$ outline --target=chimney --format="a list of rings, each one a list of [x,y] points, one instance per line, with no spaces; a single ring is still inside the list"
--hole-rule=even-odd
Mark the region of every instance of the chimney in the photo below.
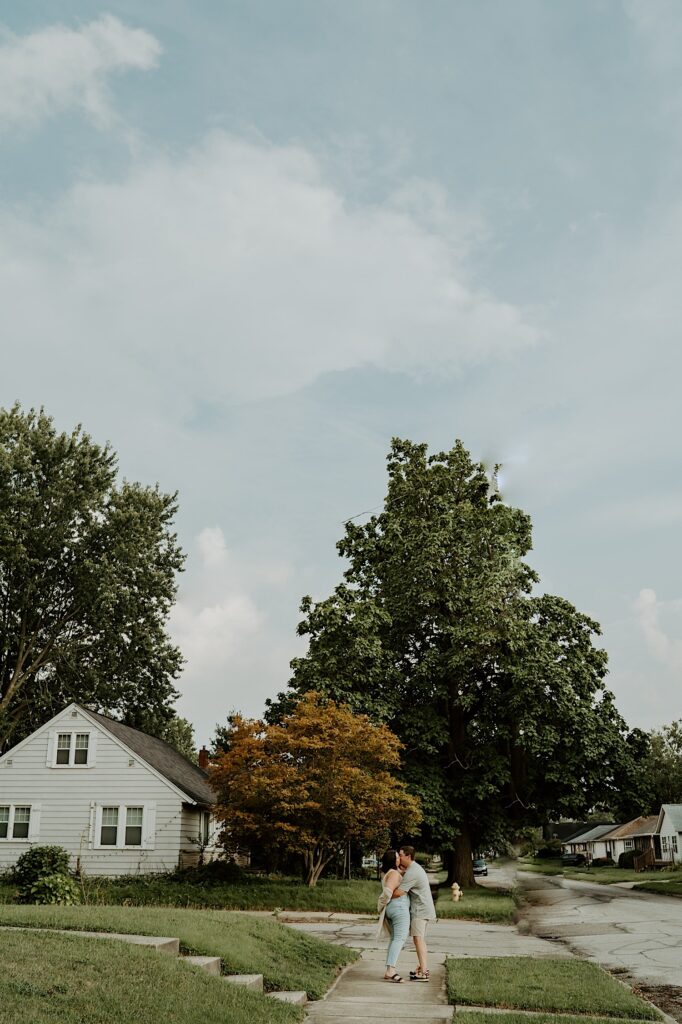
[[[209,763],[209,755],[208,751],[204,745],[199,752],[198,761],[199,767],[205,771],[208,769]]]

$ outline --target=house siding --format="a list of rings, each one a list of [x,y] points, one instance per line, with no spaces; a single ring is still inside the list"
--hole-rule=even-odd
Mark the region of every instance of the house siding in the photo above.
[[[682,833],[677,830],[665,808],[662,809],[662,819],[660,824],[659,833],[661,840],[662,858],[672,860],[677,864],[682,863]],[[671,839],[676,838],[677,852],[672,848]],[[663,851],[663,840],[665,837],[666,841],[667,850]]]
[[[172,870],[178,865],[180,852],[185,846],[190,814],[197,811],[184,811],[182,797],[168,784],[161,780],[136,755],[131,755],[104,731],[93,726],[84,715],[68,708],[19,747],[9,751],[0,760],[0,804],[40,805],[39,832],[29,840],[0,840],[0,870],[13,865],[21,853],[31,845],[60,845],[70,852],[72,868],[78,861],[88,875],[111,876]],[[95,849],[93,807],[97,805],[148,805],[155,809],[155,830],[152,848]],[[58,730],[97,733],[95,759],[93,767],[49,767],[50,743]]]

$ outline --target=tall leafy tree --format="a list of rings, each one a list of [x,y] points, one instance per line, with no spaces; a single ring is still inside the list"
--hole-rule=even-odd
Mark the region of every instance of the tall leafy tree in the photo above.
[[[261,850],[302,855],[308,886],[314,886],[328,862],[350,841],[374,849],[388,842],[390,829],[413,829],[420,821],[419,805],[395,776],[399,768],[401,744],[386,726],[373,724],[366,715],[354,715],[349,708],[309,692],[276,726],[232,716],[224,751],[215,758],[211,772],[211,784],[218,794],[217,813],[225,826],[221,839],[229,851],[257,845]]]
[[[646,793],[646,810],[650,813],[657,813],[662,803],[682,803],[682,718],[658,730],[653,730],[648,734],[649,746],[642,768],[642,775]]]
[[[18,741],[71,700],[76,700],[121,717],[148,711],[168,720],[172,717],[171,703],[177,695],[173,685],[182,665],[181,655],[166,633],[166,620],[176,593],[176,576],[184,561],[172,525],[176,510],[176,497],[132,482],[117,483],[116,457],[110,448],[97,445],[79,427],[70,433],[59,433],[46,413],[15,408],[0,411],[0,750]]]
[[[626,729],[605,686],[606,654],[593,645],[599,626],[561,597],[531,595],[537,576],[524,560],[532,545],[529,515],[504,503],[482,464],[475,464],[460,441],[449,451],[429,456],[426,446],[395,439],[388,457],[388,491],[382,512],[362,526],[349,522],[337,550],[349,563],[342,583],[321,603],[304,598],[299,633],[309,638],[308,654],[294,662],[290,690],[268,709],[271,721],[290,708],[300,693],[315,689],[387,723],[405,744],[404,776],[423,804],[425,840],[451,853],[451,876],[473,885],[472,852],[504,841],[522,828],[559,814],[578,814],[613,793],[627,764]]]

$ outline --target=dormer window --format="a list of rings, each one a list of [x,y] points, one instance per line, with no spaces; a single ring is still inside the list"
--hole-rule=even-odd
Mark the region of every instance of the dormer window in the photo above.
[[[53,754],[52,765],[56,767],[91,767],[94,762],[92,736],[89,732],[60,732],[53,736]]]

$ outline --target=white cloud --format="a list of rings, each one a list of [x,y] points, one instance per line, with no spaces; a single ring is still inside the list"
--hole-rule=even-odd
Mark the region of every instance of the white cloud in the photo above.
[[[676,670],[682,669],[682,639],[671,638],[664,629],[660,620],[662,612],[672,610],[679,613],[681,602],[662,602],[658,600],[656,593],[653,589],[646,588],[641,590],[635,604],[635,609],[640,628],[644,636],[650,653],[657,661],[669,668]]]
[[[146,31],[129,27],[113,16],[105,15],[77,29],[54,25],[22,37],[6,32],[0,50],[0,122],[22,125],[35,123],[55,114],[74,108],[80,109],[99,124],[106,124],[111,117],[107,80],[114,73],[127,69],[148,70],[156,66],[161,50],[159,42]]]
[[[161,385],[177,409],[200,400],[243,399],[285,393],[310,383],[321,373],[368,364],[420,374],[454,372],[466,364],[514,352],[535,342],[539,335],[516,307],[471,284],[462,270],[462,246],[451,240],[452,222],[444,234],[393,204],[353,206],[325,180],[315,159],[305,149],[251,143],[219,133],[178,160],[160,156],[138,164],[122,182],[79,183],[49,210],[0,213],[0,260],[6,265],[0,288],[3,315],[34,374],[38,360],[50,380],[73,362],[78,375],[106,372],[129,393],[139,389],[148,404]],[[49,343],[55,364],[44,357]]]

